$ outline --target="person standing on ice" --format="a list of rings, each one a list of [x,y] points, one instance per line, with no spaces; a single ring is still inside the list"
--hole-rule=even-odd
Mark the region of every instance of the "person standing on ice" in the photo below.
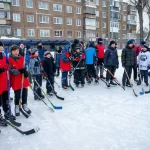
[[[90,86],[91,82],[93,76],[95,79],[95,83],[98,84],[98,80],[97,77],[95,67],[94,65],[96,57],[96,51],[95,46],[93,41],[90,41],[89,43],[89,47],[86,49],[85,54],[85,62],[87,67],[88,79],[88,83]]]
[[[41,65],[40,58],[38,56],[38,49],[35,48],[31,50],[30,66],[30,73],[33,79],[34,80],[36,80],[41,87],[42,85],[42,73],[44,69],[43,68]],[[38,86],[36,82],[34,81],[34,92],[37,94],[34,94],[34,100],[39,100],[44,99],[44,95],[42,94],[41,90]]]
[[[64,51],[63,49],[62,54],[60,60],[60,70],[62,71],[62,75],[61,79],[62,83],[62,88],[64,89],[68,89],[68,73],[71,69],[71,61],[72,59],[70,49],[70,47],[71,46],[67,45],[64,47]]]
[[[2,106],[4,114],[5,119],[9,119],[9,107],[8,102],[9,104],[8,99],[9,101],[8,94],[7,79],[7,75],[6,71],[9,71],[9,67],[6,63],[6,58],[4,54],[3,53],[4,46],[2,42],[0,40],[0,107]],[[7,124],[3,118],[1,110],[1,107],[0,110],[0,126],[7,126]],[[15,121],[16,117],[11,114],[11,116]]]
[[[144,81],[147,87],[148,85],[148,70],[150,66],[150,52],[148,50],[148,46],[145,44],[142,49],[140,53],[139,54],[137,63],[138,65],[138,67],[140,71],[140,75],[139,82],[138,81],[137,85],[141,85],[141,79],[142,81],[144,77]]]
[[[44,72],[46,75],[46,81],[47,79],[46,85],[47,93],[49,96],[53,96],[54,92],[54,78],[56,71],[56,67],[54,59],[51,54],[50,51],[46,51],[44,54],[43,64]]]
[[[133,41],[131,40],[130,39],[127,43],[126,47],[122,50],[121,60],[122,64],[122,68],[123,66],[124,70],[125,68],[129,77],[130,78],[131,78],[132,70],[132,68],[136,68],[137,66],[136,54],[134,53],[133,46]],[[125,88],[125,84],[127,87],[131,87],[131,86],[127,78],[125,70],[124,72],[122,79],[122,84]]]
[[[97,56],[98,60],[96,69],[97,73],[97,77],[99,73],[99,69],[100,71],[100,78],[106,79],[105,78],[103,75],[104,71],[103,65],[104,61],[104,48],[103,39],[102,38],[98,38],[97,45],[96,43]]]
[[[104,67],[107,68],[114,76],[115,70],[119,68],[119,63],[118,56],[116,48],[116,43],[115,41],[111,41],[109,45],[107,50],[105,51],[104,58]],[[106,83],[109,88],[111,83],[111,85],[116,85],[118,84],[114,83],[113,78],[107,70],[106,78],[106,82],[108,83]]]
[[[31,114],[31,110],[27,107],[27,103],[28,89],[29,84],[28,77],[28,73],[24,65],[24,57],[19,55],[19,47],[17,46],[13,46],[11,49],[11,54],[10,54],[8,59],[10,67],[10,80],[11,86],[14,91],[15,103],[15,114],[16,116],[20,116],[20,105],[19,107],[20,97],[22,100],[22,107],[25,112],[29,114]],[[22,80],[23,78],[23,84],[22,97],[19,96],[21,96]]]
[[[42,62],[44,58],[44,52],[46,51],[43,46],[41,42],[38,42],[37,45],[37,47],[39,55],[40,61]]]

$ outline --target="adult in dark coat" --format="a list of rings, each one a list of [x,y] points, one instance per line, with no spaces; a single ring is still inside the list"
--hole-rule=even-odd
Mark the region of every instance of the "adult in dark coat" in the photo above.
[[[130,39],[127,43],[126,47],[122,50],[122,54],[121,59],[123,68],[125,68],[129,77],[130,78],[131,78],[132,70],[132,68],[136,68],[137,66],[136,54],[134,53],[133,46],[133,41],[131,40]],[[125,71],[123,75],[122,82],[122,83],[124,87],[126,82],[126,87],[127,86],[129,87],[131,86],[128,80],[126,81],[127,77]]]
[[[120,67],[119,66],[118,56],[116,48],[116,43],[115,41],[111,41],[109,45],[107,50],[105,51],[104,58],[104,64],[105,68],[106,68],[114,75],[116,68]],[[107,72],[106,77],[107,85],[109,88],[110,84],[115,85],[117,84],[113,82],[113,77],[109,74],[111,73]]]

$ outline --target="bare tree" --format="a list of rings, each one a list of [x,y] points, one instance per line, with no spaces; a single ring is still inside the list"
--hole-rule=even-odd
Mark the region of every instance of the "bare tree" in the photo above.
[[[147,41],[149,39],[150,35],[150,0],[146,0],[147,2],[146,1],[145,11],[148,17],[149,26],[148,27],[147,36],[146,34],[145,41]]]
[[[140,34],[140,40],[143,40],[143,13],[144,9],[146,6],[147,0],[130,0],[130,1],[132,4],[137,10],[139,18]]]

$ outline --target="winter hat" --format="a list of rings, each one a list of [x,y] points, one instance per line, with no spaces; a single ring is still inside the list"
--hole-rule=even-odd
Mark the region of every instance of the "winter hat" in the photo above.
[[[142,41],[141,44],[142,45],[146,44],[146,42],[144,41]]]
[[[116,42],[114,41],[110,41],[109,47],[110,46],[113,44],[117,45],[116,44]]]
[[[44,54],[44,56],[48,56],[46,55],[51,54],[50,51],[45,51]]]
[[[4,47],[3,43],[0,41],[0,46]]]
[[[94,47],[94,42],[92,41],[89,42],[89,47]]]
[[[127,45],[133,44],[133,40],[129,40],[127,43]]]
[[[79,43],[79,40],[78,39],[74,39],[74,43],[77,44]]]
[[[102,38],[98,38],[98,42],[100,41],[104,41],[103,40]]]
[[[149,48],[148,45],[145,44],[142,46],[148,49]]]
[[[34,55],[36,51],[37,53],[38,49],[36,48],[34,48],[31,50],[31,54]]]

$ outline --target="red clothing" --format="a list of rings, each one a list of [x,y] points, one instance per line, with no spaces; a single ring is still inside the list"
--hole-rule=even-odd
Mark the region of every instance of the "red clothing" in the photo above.
[[[101,45],[99,44],[96,45],[97,53],[97,57],[100,58],[104,58],[104,44]]]
[[[69,59],[69,57],[72,55],[70,53],[66,52],[64,52],[61,57],[60,60],[60,69],[63,71],[70,71],[71,69],[71,63]],[[66,61],[62,60],[65,59],[66,59]]]
[[[138,50],[138,46],[136,45],[134,45],[134,51],[137,55]]]
[[[3,92],[8,90],[7,85],[7,80],[6,71],[0,74],[0,96],[2,93]],[[4,68],[7,67],[6,61],[6,57],[4,55],[2,59],[0,59],[0,68]]]
[[[22,74],[18,74],[16,75],[10,74],[10,80],[11,88],[12,86],[13,90],[17,90],[21,89],[21,84],[23,75]],[[10,66],[14,69],[18,69],[16,70],[23,68],[24,66],[23,67],[24,57],[23,56],[19,56],[21,57],[17,60],[12,59],[14,58],[9,57],[8,61],[9,61]],[[29,85],[29,83],[28,78],[24,78],[24,81],[23,88],[27,88]]]

